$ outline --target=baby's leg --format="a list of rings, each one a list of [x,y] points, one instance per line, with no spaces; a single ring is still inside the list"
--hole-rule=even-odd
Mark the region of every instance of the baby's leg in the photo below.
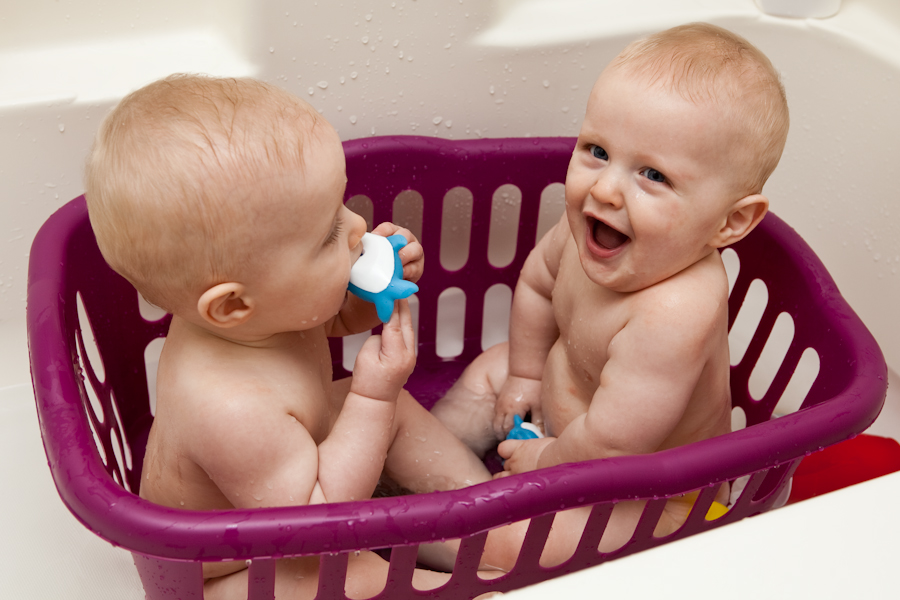
[[[490,479],[490,475],[483,463],[430,413],[417,402],[406,390],[402,389],[398,397],[392,433],[393,438],[383,468],[384,473],[395,483],[414,493],[423,493],[463,488]],[[344,400],[352,382],[352,376],[333,383],[333,399],[338,410],[342,409]],[[360,462],[367,457],[359,457]]]
[[[385,473],[397,483],[415,493],[422,493],[458,489],[490,480],[490,474],[480,459],[407,392],[403,389],[399,398],[396,412],[394,438],[385,462]]]
[[[303,600],[315,598],[317,592],[319,560],[315,557],[300,558],[279,560],[276,567],[275,597],[280,600]],[[383,589],[387,580],[388,563],[373,552],[361,552],[349,556],[345,589],[347,597],[355,599],[371,598]],[[248,569],[237,573],[208,581],[204,585],[204,600],[247,600]],[[416,569],[413,574],[413,587],[422,590],[430,590],[444,584],[451,575],[447,573],[439,573],[422,569]]]
[[[492,426],[497,398],[508,376],[508,343],[502,343],[491,347],[480,355],[466,368],[461,376],[442,399],[437,402],[431,411],[448,429],[477,455],[481,457],[499,442]]]

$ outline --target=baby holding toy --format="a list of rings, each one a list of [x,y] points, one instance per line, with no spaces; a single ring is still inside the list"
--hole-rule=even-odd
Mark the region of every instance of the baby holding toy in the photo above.
[[[657,452],[729,432],[731,412],[727,331],[728,281],[718,250],[747,236],[769,210],[761,189],[780,159],[788,131],[788,108],[779,76],[766,56],[744,39],[713,25],[691,23],[631,43],[604,69],[593,88],[565,181],[566,214],[536,245],[522,269],[513,298],[509,342],[489,348],[472,363],[432,412],[480,456],[508,434],[515,417],[529,416],[547,436],[540,439],[502,441],[497,450],[506,463],[500,477],[575,461]],[[587,517],[587,508],[557,514],[543,561],[558,565],[571,555]],[[513,566],[528,523],[517,523],[489,534],[483,562],[506,571]],[[599,548],[608,552],[630,539],[645,502],[631,501],[618,503]],[[697,496],[669,500],[655,534],[672,533],[685,521]],[[727,504],[727,491],[723,486],[717,500]]]
[[[333,382],[328,338],[369,330],[379,323],[375,306],[347,293],[350,270],[361,254],[366,222],[344,206],[345,162],[339,135],[311,106],[282,90],[257,81],[174,75],[127,96],[103,122],[86,168],[86,193],[91,223],[105,259],[147,299],[173,315],[159,363],[156,412],[144,458],[140,496],[163,506],[197,510],[265,507],[347,501],[370,498],[383,473],[412,492],[459,488],[490,477],[480,460],[402,389],[415,364],[414,335],[408,301],[399,299],[380,336],[369,337],[357,356],[353,377]],[[318,558],[281,559],[276,570],[277,598],[311,598],[316,594]],[[247,598],[247,571],[244,561],[204,564],[205,598]],[[369,597],[384,586],[388,563],[371,552],[350,556],[347,590],[350,597]],[[409,231],[385,222],[373,230],[382,236],[401,235],[409,242],[398,252],[404,278],[414,283],[423,274],[423,248]],[[448,574],[417,570],[413,584],[427,590],[448,580]]]

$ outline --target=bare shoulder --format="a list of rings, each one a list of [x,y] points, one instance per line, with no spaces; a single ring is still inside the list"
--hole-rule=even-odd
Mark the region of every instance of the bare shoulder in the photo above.
[[[165,348],[161,357],[158,386],[157,417],[169,431],[178,433],[182,448],[196,460],[202,461],[202,455],[215,454],[237,444],[245,445],[261,426],[285,411],[273,395],[269,379],[257,365],[256,350],[246,350],[243,356],[225,353],[217,353],[202,345],[179,342],[168,352]]]
[[[655,285],[634,294],[631,313],[633,319],[657,331],[667,331],[687,338],[706,337],[711,331],[719,329],[727,320],[728,281],[717,251],[681,272]]]
[[[572,237],[567,218],[564,211],[560,219],[538,242],[528,257],[521,273],[520,277],[536,289],[543,288],[552,289],[560,268],[561,262],[565,247]]]

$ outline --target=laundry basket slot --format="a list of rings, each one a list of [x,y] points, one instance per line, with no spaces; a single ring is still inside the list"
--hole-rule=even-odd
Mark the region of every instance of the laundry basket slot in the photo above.
[[[463,598],[490,591],[507,591],[717,527],[770,509],[804,455],[861,433],[878,415],[886,392],[886,366],[875,341],[841,296],[819,260],[793,230],[772,214],[727,256],[730,264],[729,328],[746,339],[745,349],[731,369],[733,405],[746,416],[747,427],[726,435],[654,454],[562,465],[449,492],[316,506],[198,512],[156,506],[136,496],[152,412],[146,348],[167,333],[169,317],[144,318],[136,291],[105,264],[93,238],[82,197],[65,205],[46,222],[34,241],[29,271],[28,324],[33,383],[43,439],[54,481],[65,504],[85,526],[108,541],[132,551],[149,599],[202,597],[202,561],[251,560],[249,598],[271,598],[276,557],[320,555],[320,598],[342,598],[347,555],[362,549],[391,549],[391,577],[380,598],[419,598],[410,583],[417,545],[439,539],[461,539],[463,548],[449,584],[429,593],[437,598]],[[440,398],[470,360],[505,334],[486,333],[507,304],[523,263],[538,236],[561,213],[562,185],[574,140],[562,138],[451,141],[416,137],[384,137],[346,142],[349,202],[373,224],[393,219],[410,227],[421,240],[428,258],[417,299],[418,362],[407,388],[427,408]],[[531,518],[528,539],[515,569],[501,579],[481,581],[475,570],[488,529]],[[555,513],[579,506],[594,506],[574,556],[560,566],[542,566],[539,558]],[[613,505],[629,498],[648,501],[634,538],[613,553],[598,552],[597,545]],[[668,497],[700,491],[689,520],[674,534],[657,539],[652,532]],[[456,306],[454,349],[442,349],[441,295],[456,288],[464,294],[464,306]],[[705,517],[717,484],[737,481],[745,487],[725,514],[712,521]],[[766,287],[757,320],[740,333],[733,326],[755,280]],[[786,390],[797,388],[799,410],[771,419]],[[348,375],[342,340],[331,340],[335,378]],[[813,370],[793,383],[799,365],[813,362]],[[492,231],[503,237],[500,249],[491,249]],[[497,210],[506,222],[492,225]],[[457,221],[444,228],[445,213]],[[486,302],[499,289],[503,298]],[[463,209],[446,212],[447,202]]]

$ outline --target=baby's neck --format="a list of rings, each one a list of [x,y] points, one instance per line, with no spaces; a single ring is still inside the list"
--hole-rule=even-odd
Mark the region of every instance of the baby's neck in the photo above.
[[[170,326],[170,335],[173,333],[196,339],[235,345],[250,348],[273,349],[290,347],[296,345],[298,337],[302,337],[302,332],[286,332],[259,334],[244,331],[240,327],[228,328],[218,328],[202,323],[197,323],[174,314]]]

